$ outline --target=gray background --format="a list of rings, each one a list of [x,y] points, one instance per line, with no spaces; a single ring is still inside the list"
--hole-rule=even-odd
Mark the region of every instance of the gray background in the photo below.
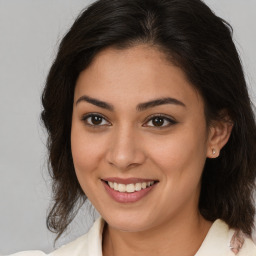
[[[40,96],[48,70],[56,53],[58,43],[77,15],[91,1],[73,0],[0,0],[0,254],[9,254],[17,251],[33,249],[39,249],[49,253],[53,248],[54,237],[46,228],[46,215],[50,199],[50,192],[49,179],[46,166],[45,133],[39,121],[39,117],[41,109]],[[245,72],[253,102],[256,103],[256,53],[255,49],[256,41],[256,0],[206,0],[210,7],[220,16],[230,22],[234,29],[234,37],[243,62]],[[86,206],[75,220],[70,229],[56,245],[57,246],[75,238],[88,230],[92,222],[93,217],[84,217],[87,211]]]

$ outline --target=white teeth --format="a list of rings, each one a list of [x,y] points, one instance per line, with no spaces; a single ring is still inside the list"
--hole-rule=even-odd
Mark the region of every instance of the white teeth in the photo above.
[[[126,185],[126,191],[129,192],[134,192],[135,190],[135,185],[133,184],[130,184]]]
[[[126,190],[126,185],[124,184],[118,184],[118,191],[121,192],[125,192]]]
[[[135,185],[135,189],[136,191],[140,191],[142,189],[141,184],[142,183],[136,183]]]
[[[112,188],[114,188],[114,183],[112,182],[108,182],[109,186]]]
[[[109,182],[108,180],[108,185],[113,189],[116,191],[123,192],[134,193],[132,192],[139,191],[154,184],[154,181],[138,183],[134,184],[130,184],[124,185],[126,184],[121,184],[114,182]]]

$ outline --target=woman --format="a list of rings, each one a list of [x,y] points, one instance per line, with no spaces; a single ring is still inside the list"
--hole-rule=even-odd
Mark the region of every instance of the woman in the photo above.
[[[51,253],[52,256],[65,255],[73,256],[80,255],[107,256],[124,255],[194,255],[198,256],[223,255],[256,255],[256,248],[251,239],[255,209],[252,196],[254,189],[255,173],[255,142],[256,136],[255,121],[240,61],[232,39],[231,28],[225,21],[218,17],[200,0],[101,0],[94,3],[80,15],[62,41],[56,59],[51,68],[42,98],[43,106],[42,119],[49,134],[48,147],[55,203],[48,217],[48,227],[60,237],[72,220],[77,210],[88,198],[101,215],[88,233],[71,243]],[[36,251],[20,253],[16,255],[46,255]]]

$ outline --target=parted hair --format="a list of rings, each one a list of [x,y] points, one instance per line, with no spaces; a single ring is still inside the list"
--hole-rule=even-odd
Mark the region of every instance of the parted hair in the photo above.
[[[57,239],[64,232],[75,216],[78,210],[87,198],[80,186],[75,173],[72,157],[70,138],[74,90],[79,73],[87,68],[98,53],[107,47],[113,47],[121,50],[140,44],[146,44],[161,50],[171,62],[181,68],[185,73],[188,80],[200,94],[204,100],[205,118],[209,127],[212,121],[222,119],[223,111],[228,114],[233,125],[232,133],[228,142],[223,148],[218,158],[206,160],[201,180],[201,190],[198,208],[203,217],[208,220],[213,221],[219,218],[225,221],[230,227],[240,229],[250,236],[252,232],[255,210],[253,195],[255,187],[256,165],[256,129],[253,105],[250,100],[241,62],[232,38],[232,27],[225,21],[214,14],[206,4],[199,0],[98,0],[83,10],[61,42],[55,59],[50,69],[42,96],[43,111],[40,115],[48,133],[49,170],[52,180],[52,195],[53,202],[47,218],[47,225],[49,229],[57,234]]]

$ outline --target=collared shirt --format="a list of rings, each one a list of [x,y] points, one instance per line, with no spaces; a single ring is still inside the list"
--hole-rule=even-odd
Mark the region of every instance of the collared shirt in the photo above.
[[[229,228],[227,224],[223,220],[218,219],[213,223],[206,236],[202,244],[197,252],[194,256],[236,256],[234,255],[243,256],[256,256],[256,246],[251,239],[246,236],[241,232]],[[10,256],[79,256],[102,256],[102,235],[105,222],[100,216],[95,222],[91,228],[88,233],[80,237],[74,241],[63,246],[49,254],[45,254],[40,251],[34,251],[22,252],[11,255]]]

